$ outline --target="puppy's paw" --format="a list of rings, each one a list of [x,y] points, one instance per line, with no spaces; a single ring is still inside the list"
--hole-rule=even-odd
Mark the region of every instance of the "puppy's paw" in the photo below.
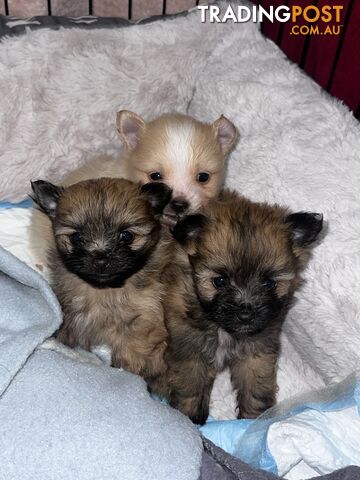
[[[203,411],[189,417],[192,422],[197,425],[203,425],[206,423],[208,416],[208,412]]]
[[[209,408],[207,403],[204,398],[193,397],[185,398],[187,397],[177,398],[173,396],[170,401],[170,405],[177,409],[190,418],[191,421],[195,424],[201,425],[205,424],[209,414]]]
[[[262,396],[261,398],[255,397],[250,401],[246,404],[242,404],[238,405],[237,410],[238,408],[238,412],[237,419],[252,419],[256,418],[262,414],[267,410],[275,405],[275,399],[274,395],[269,394],[268,396]]]
[[[74,348],[79,345],[78,339],[76,337],[72,331],[72,330],[62,325],[59,330],[55,333],[55,337],[57,340],[65,345],[69,346],[70,348]]]

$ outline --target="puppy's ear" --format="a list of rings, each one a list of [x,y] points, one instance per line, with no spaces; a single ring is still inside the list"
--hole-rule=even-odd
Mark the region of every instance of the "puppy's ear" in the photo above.
[[[120,135],[122,140],[126,146],[128,150],[134,150],[138,145],[141,132],[145,126],[145,121],[141,117],[134,113],[126,110],[122,110],[117,113],[116,121],[117,129]]]
[[[56,209],[59,199],[64,189],[63,187],[56,186],[48,182],[42,180],[38,180],[30,183],[33,193],[31,197],[44,213],[46,213],[49,217],[53,218],[55,217]]]
[[[293,241],[299,246],[304,247],[309,245],[313,243],[317,238],[322,229],[323,225],[323,215],[318,213],[304,212],[298,212],[296,213],[290,214],[285,218],[285,222],[291,226],[293,237]]]
[[[171,199],[172,191],[168,186],[163,183],[147,183],[141,187],[141,193],[145,194],[146,197],[152,206],[153,210],[155,214],[160,214]]]
[[[178,221],[172,231],[173,237],[183,246],[184,246],[190,255],[194,254],[194,247],[196,240],[200,237],[201,233],[209,220],[202,214],[194,214],[186,217]]]
[[[237,138],[237,132],[236,128],[233,123],[229,120],[223,115],[211,125],[215,132],[215,136],[219,144],[221,151],[225,157],[227,156],[234,146],[236,142]]]

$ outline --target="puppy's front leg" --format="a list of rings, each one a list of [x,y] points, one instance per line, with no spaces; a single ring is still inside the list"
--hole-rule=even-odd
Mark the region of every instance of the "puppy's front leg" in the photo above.
[[[79,345],[79,342],[75,333],[71,327],[70,325],[65,322],[64,322],[56,333],[55,336],[56,339],[65,345],[69,346],[70,348],[74,348]]]
[[[209,367],[203,360],[198,358],[184,361],[178,361],[171,364],[168,375],[171,393],[170,396],[170,405],[179,410],[186,415],[196,424],[203,425],[206,421],[209,414],[209,406],[210,396],[216,372],[213,368]]]
[[[141,375],[146,379],[150,379],[162,373],[166,370],[166,365],[164,360],[164,356],[167,344],[168,333],[162,320],[162,316],[156,317],[155,315],[149,316],[141,314],[133,318],[129,323],[122,336],[120,345],[113,345],[112,362],[113,366],[121,366],[125,369],[133,373]]]
[[[71,348],[80,347],[86,350],[90,351],[92,345],[85,329],[80,335],[79,332],[76,328],[76,324],[74,323],[74,319],[70,316],[65,315],[64,320],[58,331],[55,334],[55,338],[62,343],[70,347]]]
[[[231,376],[233,386],[237,393],[238,418],[256,418],[266,410],[275,404],[277,387],[276,380],[276,367],[277,355],[258,353],[247,357],[235,360],[230,366]]]
[[[126,368],[122,359],[121,351],[121,347],[115,346],[112,347],[111,362],[111,366],[115,368]]]

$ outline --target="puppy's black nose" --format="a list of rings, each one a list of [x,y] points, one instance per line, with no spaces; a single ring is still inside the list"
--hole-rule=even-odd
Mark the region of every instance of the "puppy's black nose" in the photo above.
[[[175,198],[170,202],[170,206],[173,211],[177,214],[181,214],[185,212],[189,207],[189,203],[185,200],[180,198]]]
[[[254,313],[254,309],[251,303],[243,303],[239,305],[239,315],[242,321],[248,322],[252,320]]]
[[[108,259],[105,257],[98,257],[94,259],[94,263],[97,268],[103,268],[107,266],[108,264]]]

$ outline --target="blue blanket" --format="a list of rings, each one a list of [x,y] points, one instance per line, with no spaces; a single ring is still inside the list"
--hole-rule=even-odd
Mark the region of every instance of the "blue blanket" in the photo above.
[[[290,469],[291,463],[305,462],[320,473],[351,465],[360,465],[360,380],[355,374],[348,377],[344,381],[321,390],[308,393],[278,404],[256,420],[210,421],[201,428],[202,434],[224,450],[256,468],[260,468],[269,472],[284,475],[287,464]],[[283,440],[286,435],[290,437],[290,449]],[[319,452],[319,461],[313,450],[314,446]],[[334,465],[329,465],[329,458],[335,459]],[[314,440],[312,444],[306,438],[313,436]],[[303,437],[298,439],[294,433]],[[347,435],[342,434],[345,428]],[[269,444],[271,439],[272,449]]]

